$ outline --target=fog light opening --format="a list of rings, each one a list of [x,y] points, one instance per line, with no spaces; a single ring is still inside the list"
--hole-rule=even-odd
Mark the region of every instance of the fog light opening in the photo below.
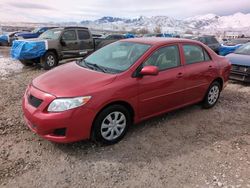
[[[61,128],[59,129],[55,129],[53,133],[55,136],[65,136],[66,134],[66,128]]]

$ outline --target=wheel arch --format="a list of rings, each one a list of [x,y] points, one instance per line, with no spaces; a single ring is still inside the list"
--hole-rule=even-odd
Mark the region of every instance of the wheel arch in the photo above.
[[[212,81],[211,84],[216,81],[219,82],[219,83],[221,86],[220,90],[222,90],[224,85],[224,81],[223,78],[219,77],[218,77]]]
[[[126,108],[129,112],[131,116],[132,123],[134,122],[135,112],[135,111],[131,104],[128,102],[121,100],[116,100],[118,101],[113,101],[106,104],[101,108],[95,116],[95,117],[92,123],[90,135],[92,135],[89,137],[92,137],[94,124],[96,120],[96,119],[98,116],[102,111],[110,106],[115,105],[120,105]]]
[[[58,50],[51,48],[53,49],[48,49],[45,54],[48,52],[53,52],[56,56],[59,61],[59,55],[57,51]]]

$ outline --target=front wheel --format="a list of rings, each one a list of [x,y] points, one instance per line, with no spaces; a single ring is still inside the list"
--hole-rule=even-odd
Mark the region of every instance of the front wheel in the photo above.
[[[41,63],[42,67],[46,70],[49,70],[55,67],[55,65],[56,67],[58,63],[58,59],[55,53],[50,51],[49,51],[47,52],[46,52],[44,56],[41,59]]]
[[[131,116],[129,112],[124,106],[118,105],[113,105],[104,109],[97,117],[93,125],[92,135],[92,139],[102,144],[108,145],[117,143],[118,142],[124,137],[131,123]]]
[[[217,102],[220,96],[221,88],[222,87],[220,83],[216,81],[212,83],[209,88],[203,102],[203,107],[207,109],[213,107]]]

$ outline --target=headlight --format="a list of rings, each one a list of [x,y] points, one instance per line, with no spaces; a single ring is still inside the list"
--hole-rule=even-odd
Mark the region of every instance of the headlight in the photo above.
[[[68,98],[62,98],[53,100],[50,104],[48,108],[48,112],[60,112],[75,108],[83,105],[87,103],[91,98],[91,96],[83,96],[85,97]]]

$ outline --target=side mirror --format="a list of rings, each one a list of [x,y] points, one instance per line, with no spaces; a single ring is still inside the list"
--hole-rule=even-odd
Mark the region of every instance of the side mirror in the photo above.
[[[154,66],[145,66],[145,68],[144,66],[140,72],[140,75],[144,75],[142,76],[147,75],[158,75],[159,71],[158,67]]]

